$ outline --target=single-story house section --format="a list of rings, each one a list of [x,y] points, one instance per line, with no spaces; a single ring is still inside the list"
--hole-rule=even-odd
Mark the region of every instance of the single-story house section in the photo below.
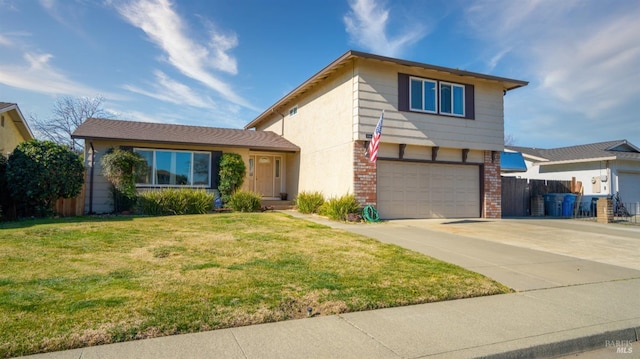
[[[352,51],[348,51],[268,108],[244,128],[259,131],[272,131],[300,146],[297,191],[320,191],[327,197],[353,193],[362,205],[375,205],[383,219],[402,218],[457,218],[474,217],[501,218],[501,197],[500,154],[504,147],[504,121],[503,98],[509,91],[529,84],[523,81]],[[383,110],[384,120],[377,164],[371,163],[366,154],[368,144]]]
[[[150,167],[148,175],[137,184],[139,188],[185,187],[211,189],[218,189],[218,162],[221,155],[226,152],[239,153],[247,165],[247,176],[242,188],[261,193],[265,198],[278,197],[281,192],[293,192],[295,188],[295,176],[289,179],[289,173],[296,173],[295,162],[299,147],[271,131],[248,131],[240,129],[230,129],[101,119],[89,118],[75,130],[72,137],[85,140],[85,165],[88,169],[86,181],[85,211],[89,213],[106,213],[114,210],[110,192],[111,185],[102,175],[100,159],[109,149],[118,147],[129,149],[142,155],[147,161]]]
[[[7,156],[12,152],[19,143],[35,139],[28,124],[16,103],[12,103],[0,102],[0,154]]]
[[[640,203],[640,149],[626,140],[615,140],[560,148],[542,149],[524,147],[506,146],[509,150],[521,152],[526,160],[527,172],[503,175],[517,176],[522,178],[556,180],[572,180],[573,177],[582,182],[585,197],[609,197],[614,196],[619,192],[621,198],[624,203]]]

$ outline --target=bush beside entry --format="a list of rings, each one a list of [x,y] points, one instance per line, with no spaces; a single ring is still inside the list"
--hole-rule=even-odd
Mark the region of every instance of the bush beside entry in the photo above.
[[[220,182],[218,188],[220,192],[223,202],[229,201],[230,197],[243,183],[246,173],[246,167],[241,155],[234,153],[224,153],[221,158],[219,168],[219,172]]]

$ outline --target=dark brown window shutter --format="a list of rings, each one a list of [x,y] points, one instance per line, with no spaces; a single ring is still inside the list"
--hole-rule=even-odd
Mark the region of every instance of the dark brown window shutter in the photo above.
[[[400,73],[398,73],[398,111],[409,111],[409,75]]]
[[[220,181],[219,180],[219,171],[220,165],[219,167],[220,162],[223,152],[221,151],[212,151],[211,154],[211,188],[216,189],[217,189]]]
[[[465,85],[465,118],[470,119],[475,119],[475,105],[474,90],[474,86],[472,85]]]

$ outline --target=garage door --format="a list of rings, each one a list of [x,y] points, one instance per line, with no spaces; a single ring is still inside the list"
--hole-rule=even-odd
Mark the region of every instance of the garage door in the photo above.
[[[381,161],[377,165],[377,201],[380,217],[385,219],[404,218],[475,218],[480,217],[480,194],[479,167],[475,165],[457,165],[403,162],[399,161]]]
[[[622,201],[628,203],[633,203],[640,202],[640,174],[636,173],[622,173],[622,172],[618,174],[618,181],[619,191]]]

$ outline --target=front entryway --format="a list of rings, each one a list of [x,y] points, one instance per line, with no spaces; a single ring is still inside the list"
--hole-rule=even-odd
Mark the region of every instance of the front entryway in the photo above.
[[[279,197],[281,192],[283,192],[282,188],[283,184],[282,178],[283,168],[282,157],[273,155],[251,155],[249,161],[249,178],[251,182],[251,189],[256,192],[267,198],[275,197]]]

